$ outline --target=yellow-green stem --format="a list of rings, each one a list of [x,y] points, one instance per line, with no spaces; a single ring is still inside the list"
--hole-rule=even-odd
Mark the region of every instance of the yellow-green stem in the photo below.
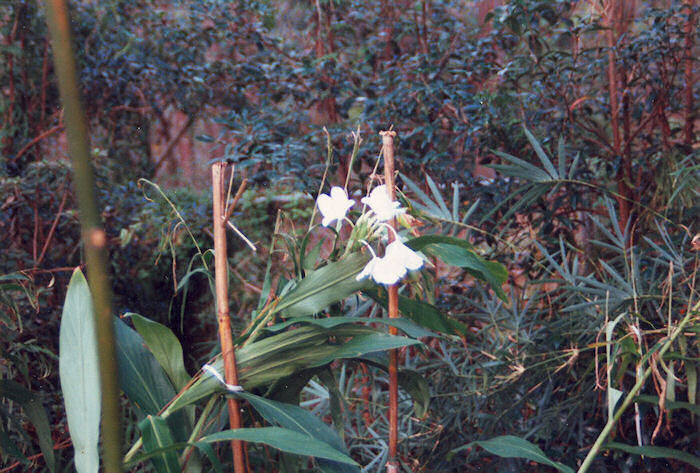
[[[102,453],[103,472],[114,473],[121,471],[121,442],[119,388],[117,373],[116,350],[112,317],[111,294],[108,277],[107,236],[102,228],[97,203],[94,174],[89,159],[89,146],[86,120],[80,98],[77,69],[72,50],[69,13],[66,0],[46,0],[46,6],[55,66],[61,100],[63,104],[66,130],[74,174],[74,185],[78,202],[88,277],[94,303],[99,355],[100,378],[102,397]]]

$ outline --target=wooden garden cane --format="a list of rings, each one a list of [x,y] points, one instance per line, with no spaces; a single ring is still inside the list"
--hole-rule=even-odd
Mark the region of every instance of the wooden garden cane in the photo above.
[[[213,203],[215,266],[215,280],[217,317],[224,368],[224,377],[227,384],[238,385],[238,376],[230,322],[228,294],[228,264],[227,255],[225,202],[225,175],[226,163],[219,162],[212,165]],[[244,458],[244,443],[240,440],[232,440],[232,447],[235,473],[246,473]],[[231,429],[237,429],[241,428],[240,407],[237,399],[229,396],[228,401],[229,420]]]
[[[398,438],[398,349],[392,349],[389,353],[389,453],[387,463],[387,473],[398,473],[398,463],[396,459]],[[395,201],[394,168],[394,151],[393,142],[396,132],[390,130],[381,132],[383,148],[385,184],[391,201]],[[388,295],[388,312],[389,318],[398,318],[398,284],[393,284],[387,287]],[[389,230],[388,234],[389,244],[395,240],[395,233]],[[397,335],[398,331],[396,327],[390,325],[389,329],[390,335]],[[396,226],[395,217],[388,222],[394,230]]]

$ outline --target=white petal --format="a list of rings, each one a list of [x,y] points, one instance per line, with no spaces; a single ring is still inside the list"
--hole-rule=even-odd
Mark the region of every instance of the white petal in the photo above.
[[[335,220],[343,220],[347,212],[352,205],[354,205],[354,201],[348,198],[344,189],[336,186],[331,189],[330,196],[326,194],[319,195],[317,199],[317,204],[322,215],[323,216],[322,225],[327,226]]]
[[[374,266],[372,272],[372,278],[378,283],[388,285],[394,284],[400,280],[406,273],[406,269],[403,265],[397,264],[386,257],[378,258],[378,260]]]
[[[387,246],[385,257],[391,260],[395,264],[402,264],[407,270],[412,271],[419,269],[423,266],[423,259],[415,252],[401,242],[397,240]]]
[[[366,265],[360,273],[356,276],[356,280],[359,281],[371,275],[376,264],[379,259],[380,258],[374,257],[366,264]]]
[[[380,185],[373,189],[368,197],[361,199],[361,202],[369,206],[376,216],[379,221],[386,221],[405,211],[405,209],[399,207],[399,203],[395,201],[391,201],[386,185]]]

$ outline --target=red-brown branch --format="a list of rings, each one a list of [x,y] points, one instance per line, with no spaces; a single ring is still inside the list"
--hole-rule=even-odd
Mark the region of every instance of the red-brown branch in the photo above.
[[[389,351],[389,453],[387,463],[387,473],[398,473],[397,453],[398,435],[398,350],[394,349]],[[390,200],[395,200],[394,169],[394,155],[393,140],[397,133],[391,130],[380,132],[383,143],[385,185],[389,193]],[[388,314],[391,319],[398,318],[398,284],[392,284],[387,288],[388,294]],[[398,335],[396,327],[390,326],[389,331],[391,335]],[[390,230],[389,237],[390,244],[396,238]],[[395,218],[388,223],[395,229]]]
[[[226,167],[226,163],[219,162],[212,165],[214,238],[215,258],[215,278],[217,317],[224,368],[224,376],[227,384],[238,385],[238,377],[235,354],[233,343],[228,302],[228,273],[226,231],[224,216],[225,212],[224,205],[226,190],[224,176]],[[235,473],[245,473],[245,459],[243,442],[239,440],[232,440],[232,447]],[[238,400],[230,396],[228,402],[229,420],[231,429],[239,429],[241,425],[240,410]]]

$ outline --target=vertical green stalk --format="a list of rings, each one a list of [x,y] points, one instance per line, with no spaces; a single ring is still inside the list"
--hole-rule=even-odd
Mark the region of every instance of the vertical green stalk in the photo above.
[[[614,426],[620,419],[625,410],[633,403],[634,399],[640,391],[653,370],[650,364],[638,379],[612,418],[609,419],[588,453],[583,462],[576,473],[586,473],[591,466],[595,458],[602,448]],[[700,303],[696,303],[696,305],[688,310],[685,316],[659,349],[658,354],[659,360],[670,349],[674,341],[682,332],[688,323],[697,318],[700,307]],[[653,349],[649,351],[649,357],[654,351]]]
[[[121,471],[121,451],[119,389],[117,375],[116,352],[112,322],[111,293],[108,279],[106,243],[106,235],[101,225],[97,204],[94,175],[89,160],[89,146],[86,121],[80,98],[75,60],[72,51],[69,16],[66,0],[46,0],[46,6],[55,66],[61,100],[64,108],[66,130],[74,174],[74,183],[79,209],[88,275],[94,302],[98,342],[102,397],[102,421],[103,471],[113,473]]]

